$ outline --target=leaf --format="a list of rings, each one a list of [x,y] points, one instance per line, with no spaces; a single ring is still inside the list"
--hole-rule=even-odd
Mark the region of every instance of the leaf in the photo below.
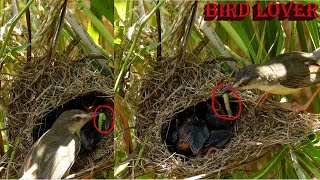
[[[303,28],[303,25],[301,21],[297,21],[297,30],[300,46],[302,51],[307,52],[308,52],[308,47],[306,37],[305,32]]]
[[[109,21],[109,22],[113,24],[114,22],[114,4],[113,0],[91,0],[91,3],[99,12],[100,13],[106,17]]]
[[[291,161],[289,160],[291,159],[287,159],[285,165],[284,169],[285,168],[284,172],[285,171],[283,175],[284,175],[283,179],[298,179],[297,175],[295,171]]]
[[[296,38],[296,32],[297,34],[296,27],[296,21],[294,21],[290,24],[292,25],[291,28],[291,35],[290,39],[289,52],[291,52],[295,50]]]
[[[252,57],[252,59],[255,59],[256,57],[256,55],[252,48],[248,48],[247,45],[249,46],[249,44],[250,44],[247,36],[244,30],[238,26],[236,26],[240,34],[233,28],[229,22],[223,21],[219,21],[219,22],[225,30],[226,30],[230,37],[232,37],[235,42],[239,47],[248,57]],[[251,53],[252,56],[250,56]],[[236,22],[235,24],[237,24]],[[242,37],[244,38],[241,38]],[[249,53],[250,51],[250,54]]]
[[[276,51],[276,55],[280,54],[282,53],[284,48],[285,48],[285,40],[286,34],[285,34],[282,26],[281,25],[278,31],[278,42]]]
[[[307,170],[308,170],[314,174],[317,178],[318,179],[320,179],[320,174],[319,170],[320,164],[316,164],[319,166],[317,167],[313,164],[311,160],[306,157],[303,152],[299,152],[301,153],[296,153],[297,158],[300,162],[306,166]]]
[[[82,0],[80,4],[82,9],[86,14],[99,33],[107,40],[109,45],[113,48],[114,46],[114,41],[113,37],[102,23],[95,15],[87,6],[84,1],[85,0]]]
[[[266,166],[261,169],[253,175],[249,176],[248,179],[256,179],[265,177],[268,173],[272,171],[285,157],[285,156],[287,153],[288,148],[283,148],[280,150],[278,150],[274,153],[276,153],[272,159],[268,162]]]
[[[316,149],[313,145],[311,145],[307,147],[302,149],[301,151],[307,155],[314,161],[316,162],[314,163],[317,163],[320,168],[320,150]]]
[[[16,53],[30,46],[32,44],[30,43],[26,43],[28,44],[24,44],[20,46],[14,47],[16,48],[11,49],[10,54],[11,52],[12,56],[16,56],[18,54]]]
[[[307,28],[308,28],[311,40],[313,47],[313,49],[315,49],[319,47],[320,47],[320,43],[319,34],[318,24],[316,20],[311,20],[313,21],[306,21]]]
[[[298,162],[297,157],[294,151],[290,149],[290,155],[292,164],[299,179],[306,179],[306,176],[304,171],[301,167]]]
[[[122,164],[116,167],[115,166],[114,172],[114,176],[117,176],[118,175],[126,169],[127,169],[127,168],[130,163],[128,162],[123,164]]]
[[[14,19],[10,26],[9,31],[8,29],[8,33],[4,41],[0,50],[0,58],[3,58],[3,55],[4,53],[9,40],[10,39],[14,28],[20,19],[27,10],[29,7],[34,1],[35,0],[30,0],[26,5],[19,13]],[[1,59],[0,62],[1,64]]]
[[[232,173],[232,178],[235,179],[247,179],[248,177],[246,173],[243,171],[237,170]]]
[[[144,16],[144,17],[139,24],[140,26],[136,35],[132,43],[127,55],[121,68],[117,78],[114,85],[114,91],[117,92],[119,91],[120,82],[122,79],[128,66],[130,62],[130,59],[141,33],[142,33],[142,30],[147,23],[147,22],[155,13],[165,1],[166,0],[160,0],[158,3],[152,10],[148,15]]]
[[[277,47],[275,46],[277,42],[281,37],[278,30],[282,28],[280,21],[276,20],[278,19],[274,19],[269,21],[263,21],[258,23],[264,24],[264,26],[261,25],[259,29],[263,30],[262,34],[265,30],[265,37],[266,35],[265,41],[261,40],[259,42],[260,46],[261,45],[265,44],[265,49],[267,49],[269,56],[269,57],[273,57],[278,54],[276,54]]]
[[[126,1],[124,0],[118,0],[114,2],[115,12],[114,14],[116,15],[116,19],[120,19],[121,21],[125,21],[126,19]]]
[[[152,171],[151,172],[147,172],[140,176],[136,177],[136,179],[155,179],[156,178],[156,174]]]

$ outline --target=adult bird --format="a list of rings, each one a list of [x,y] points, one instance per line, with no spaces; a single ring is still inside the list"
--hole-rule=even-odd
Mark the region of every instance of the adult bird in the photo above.
[[[46,132],[34,143],[25,159],[24,163],[20,172],[21,179],[61,179],[74,163],[78,153],[80,149],[80,129],[88,122],[93,119],[93,115],[85,112],[81,110],[73,109],[75,110],[68,110],[62,113],[55,122],[51,128]]]
[[[237,90],[250,89],[257,89],[261,90],[265,92],[258,100],[256,106],[258,106],[266,100],[268,96],[273,94],[280,95],[287,95],[296,93],[301,89],[314,86],[320,84],[320,48],[311,53],[299,52],[292,52],[279,55],[262,64],[257,64],[249,65],[240,70],[236,75],[236,83],[233,87]],[[310,105],[312,101],[316,95],[320,90],[320,86],[319,85],[314,93],[305,105],[299,105],[296,103],[291,104],[285,103],[276,103],[283,108],[290,110],[294,113],[305,111]]]

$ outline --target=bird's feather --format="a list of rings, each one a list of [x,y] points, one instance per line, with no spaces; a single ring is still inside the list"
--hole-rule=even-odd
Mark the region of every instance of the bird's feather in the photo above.
[[[264,74],[261,78],[265,78],[270,82],[277,83],[287,88],[303,88],[313,86],[320,83],[320,64],[318,64],[317,60],[311,57],[305,55],[309,53],[295,52],[291,52],[293,53],[288,53],[280,55],[268,61],[264,64],[262,64],[260,69],[264,70]],[[285,63],[285,66],[281,65]]]
[[[190,146],[191,150],[194,155],[198,153],[199,149],[200,149],[203,147],[204,143],[208,138],[210,133],[207,127],[204,122],[202,122],[198,121],[195,117],[191,117],[190,119],[179,128],[178,133],[179,141],[188,143]]]
[[[30,167],[36,163],[38,167],[33,173],[37,179],[61,179],[63,176],[69,169],[73,164],[75,160],[76,156],[79,151],[80,143],[79,137],[75,135],[61,136],[51,133],[49,129],[46,134],[39,139],[32,147],[30,152],[27,156],[24,166],[24,175],[21,179],[32,179],[32,177],[27,177],[25,176],[31,173],[26,173]]]
[[[209,138],[207,139],[205,143],[205,147],[209,146],[213,146],[221,148],[225,146],[229,141],[231,138],[231,132],[228,130],[214,130],[216,131],[211,131],[210,134]]]

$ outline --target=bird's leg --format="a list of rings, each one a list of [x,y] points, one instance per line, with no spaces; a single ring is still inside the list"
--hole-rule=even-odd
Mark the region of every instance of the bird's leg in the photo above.
[[[292,113],[290,113],[291,116],[297,113],[306,111],[312,102],[315,97],[320,91],[320,85],[319,85],[314,93],[311,97],[307,102],[306,104],[302,105],[297,104],[296,102],[292,103],[275,103],[279,106],[284,109],[292,111]]]
[[[268,93],[264,93],[263,95],[258,98],[260,99],[258,99],[256,104],[255,107],[256,108],[260,106],[261,104],[265,102],[267,98],[272,94]]]
[[[201,148],[196,155],[196,158],[201,158],[202,157],[204,152],[203,148]]]
[[[312,102],[313,100],[320,91],[320,85],[319,85],[314,93],[305,105],[302,106],[298,105],[301,106],[297,109],[295,109],[299,111],[297,112],[306,111]]]
[[[219,151],[220,149],[214,146],[212,147],[210,147],[207,151],[206,155],[204,156],[209,156],[207,155],[213,154]]]
[[[220,149],[220,148],[213,146],[212,147],[208,147],[204,149],[203,148],[199,150],[197,154],[196,155],[197,158],[204,157],[202,156],[207,156],[211,154],[213,154],[219,151]]]

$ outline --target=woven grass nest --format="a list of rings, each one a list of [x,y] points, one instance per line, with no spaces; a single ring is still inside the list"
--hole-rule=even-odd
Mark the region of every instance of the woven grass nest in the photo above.
[[[113,107],[113,89],[113,79],[102,75],[91,64],[87,59],[78,58],[69,59],[62,54],[57,54],[51,58],[44,57],[36,58],[31,62],[25,63],[20,73],[14,77],[4,91],[10,99],[6,99],[4,105],[7,109],[6,123],[7,125],[8,144],[14,147],[14,156],[11,161],[9,155],[2,161],[7,163],[4,167],[7,167],[6,172],[1,178],[15,177],[21,166],[26,155],[37,138],[41,136],[46,130],[50,128],[54,121],[64,110],[71,109],[79,109],[79,98],[87,97],[88,101],[94,98],[103,103]],[[90,173],[102,170],[113,168],[113,133],[106,135],[102,135],[98,143],[92,150],[81,153],[73,166],[70,173],[77,175],[74,177],[84,177],[91,178]]]
[[[137,112],[138,142],[144,145],[143,154],[136,153],[132,159],[141,157],[139,165],[135,167],[134,173],[137,177],[149,171],[155,171],[159,178],[183,178],[201,175],[206,178],[220,178],[222,172],[226,172],[240,165],[257,159],[277,146],[297,143],[315,130],[319,128],[319,116],[314,114],[304,113],[290,119],[288,112],[277,107],[268,102],[263,104],[263,108],[259,109],[254,108],[258,95],[244,91],[238,92],[241,98],[243,105],[243,110],[234,127],[233,136],[231,140],[224,149],[207,157],[184,159],[178,154],[170,152],[161,136],[162,131],[178,113],[186,109],[210,98],[213,88],[220,83],[231,84],[227,75],[223,73],[218,62],[210,63],[205,63],[201,61],[197,64],[199,58],[189,54],[184,56],[184,59],[177,55],[156,63],[153,71],[144,77],[142,83],[140,99],[132,101],[137,107]]]

